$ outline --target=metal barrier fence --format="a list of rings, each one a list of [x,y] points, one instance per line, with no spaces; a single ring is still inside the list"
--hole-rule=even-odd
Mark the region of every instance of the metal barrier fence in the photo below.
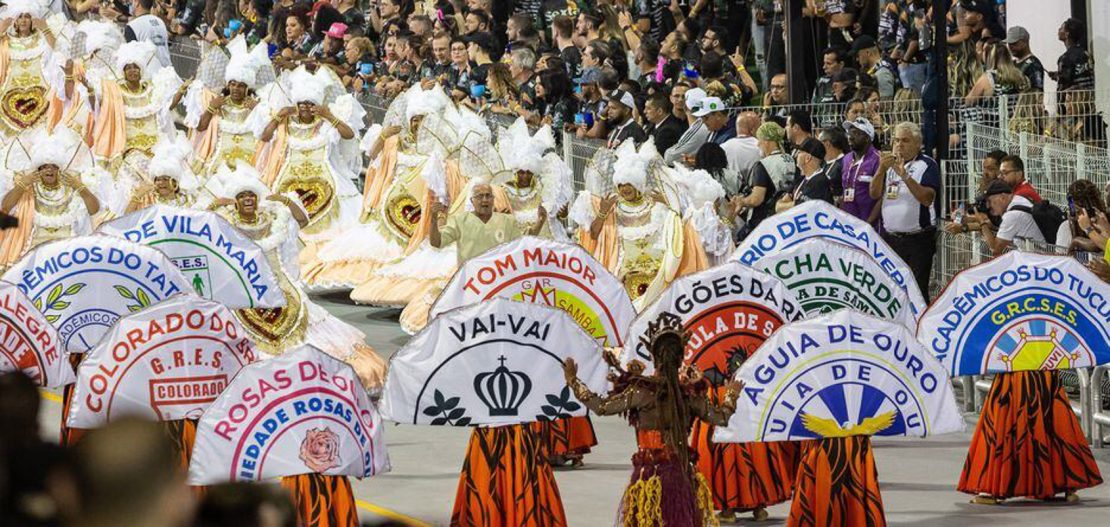
[[[1110,100],[1110,93],[1070,92],[1067,96],[1032,94],[986,98],[968,106],[961,97],[949,100],[953,159],[941,164],[944,186],[943,204],[947,213],[972,200],[977,192],[982,159],[994,149],[1019,154],[1025,162],[1027,176],[1045,199],[1064,204],[1068,186],[1081,176],[1105,181],[1110,175],[1110,153],[1107,148],[1105,125],[1096,107],[1096,101]],[[879,145],[887,150],[894,124],[905,121],[922,124],[921,100],[903,93],[893,100],[868,102],[863,105],[808,104],[779,107],[783,110],[802,109],[810,112],[817,128],[832,126],[858,114],[868,117],[876,127]],[[1097,449],[1106,446],[1110,431],[1110,367],[1070,370],[1060,373],[1066,388],[1073,396],[1072,407],[1080,419],[1082,428]],[[960,271],[991,259],[978,233],[954,235],[942,231],[933,268],[932,298]],[[577,138],[573,133],[560,133],[561,155],[573,170],[575,191],[584,189],[586,168],[605,141]],[[203,45],[194,39],[174,39],[171,45],[171,60],[180,77],[189,78],[198,73]],[[953,378],[954,389],[965,411],[979,411],[994,376]],[[382,123],[390,102],[371,92],[357,96],[367,113],[368,123]],[[1024,242],[1020,249],[1040,253],[1067,254],[1067,248]],[[485,118],[492,129],[511,124],[513,117],[497,115]],[[760,107],[741,109],[765,113]],[[1076,255],[1084,261],[1088,255]]]

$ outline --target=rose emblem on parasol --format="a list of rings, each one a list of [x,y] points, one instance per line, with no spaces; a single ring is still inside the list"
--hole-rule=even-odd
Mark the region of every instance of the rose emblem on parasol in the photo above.
[[[308,430],[306,436],[301,445],[299,457],[308,468],[320,474],[340,465],[338,436],[332,431],[326,427]]]

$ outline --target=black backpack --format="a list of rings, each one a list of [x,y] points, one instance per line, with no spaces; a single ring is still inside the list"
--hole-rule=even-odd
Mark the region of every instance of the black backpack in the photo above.
[[[1062,209],[1054,205],[1047,200],[1043,200],[1030,207],[1020,205],[1012,207],[1012,210],[1024,212],[1032,215],[1037,226],[1048,244],[1056,244],[1058,230],[1062,224],[1068,220],[1067,216]]]

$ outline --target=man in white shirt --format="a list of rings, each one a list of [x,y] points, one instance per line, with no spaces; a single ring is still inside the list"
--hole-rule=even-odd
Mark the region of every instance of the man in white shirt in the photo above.
[[[147,41],[153,44],[156,50],[156,56],[163,67],[172,67],[168,45],[168,33],[164,22],[151,12],[154,5],[154,0],[133,0],[132,7],[133,18],[127,24],[124,30],[125,41]]]
[[[1013,246],[1016,238],[1028,239],[1038,242],[1046,241],[1032,214],[1033,202],[1024,197],[1013,194],[1011,187],[1003,181],[996,180],[991,182],[986,193],[986,198],[991,214],[1002,218],[996,235],[992,229],[986,211],[977,211],[974,216],[981,226],[981,231],[987,244],[995,256],[1000,255]]]
[[[762,123],[758,113],[751,111],[744,111],[736,118],[736,136],[720,145],[726,155],[728,162],[728,168],[736,174],[741,182],[748,183],[751,169],[763,157],[760,149],[758,139],[754,136],[755,132]]]
[[[921,153],[922,139],[920,127],[913,123],[903,122],[895,126],[892,144],[893,153],[882,153],[879,169],[869,185],[869,193],[872,199],[882,199],[880,220],[882,237],[903,260],[912,271],[922,295],[929,299],[929,284],[937,238],[937,222],[941,184],[939,167],[934,160]]]

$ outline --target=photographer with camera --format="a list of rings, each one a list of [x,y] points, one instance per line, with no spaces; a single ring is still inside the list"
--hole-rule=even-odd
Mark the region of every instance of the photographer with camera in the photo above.
[[[971,215],[978,224],[987,244],[994,256],[1000,255],[1013,246],[1017,238],[1028,239],[1039,242],[1046,241],[1031,212],[1033,202],[1026,198],[1015,194],[1009,184],[1001,180],[995,180],[990,184],[986,193],[986,200],[989,211],[993,214],[1003,218],[996,234],[985,211],[977,211]]]

